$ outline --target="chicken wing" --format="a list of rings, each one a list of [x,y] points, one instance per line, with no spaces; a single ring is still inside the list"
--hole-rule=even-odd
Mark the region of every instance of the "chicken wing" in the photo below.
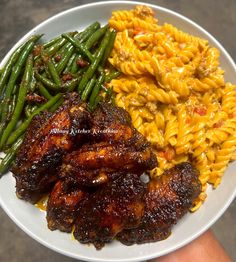
[[[87,186],[92,186],[104,183],[121,175],[127,172],[135,173],[138,175],[142,174],[145,170],[151,169],[157,166],[157,160],[155,155],[152,151],[150,145],[143,135],[142,135],[132,126],[130,116],[124,109],[105,103],[101,103],[91,116],[89,139],[89,143],[84,145],[78,150],[66,155],[63,159],[63,163],[60,172],[60,177],[73,177],[77,182]]]
[[[127,245],[131,245],[135,243],[141,244],[142,243],[153,242],[165,239],[170,235],[172,226],[187,212],[192,205],[194,201],[201,191],[201,185],[198,178],[199,174],[197,170],[192,167],[190,163],[185,162],[177,165],[174,167],[166,171],[162,176],[153,179],[149,182],[147,192],[145,196],[145,212],[139,227],[132,229],[124,230],[117,235],[118,240]]]
[[[64,232],[71,232],[77,214],[77,210],[79,205],[84,198],[88,195],[88,191],[74,183],[68,180],[66,181],[58,181],[55,185],[49,197],[47,204],[47,214],[46,218],[47,218],[48,227],[50,230],[54,230],[58,229]]]
[[[63,164],[60,173],[60,177],[73,177],[77,182],[88,186],[95,185],[106,182],[113,177],[117,177],[118,174],[129,172],[135,173],[138,175],[140,175],[147,170],[153,168],[157,166],[157,162],[155,154],[151,151],[149,147],[142,151],[136,151],[135,147],[128,147],[122,144],[118,145],[119,144],[112,145],[104,143],[98,143],[96,144],[88,145],[84,145],[81,149],[66,155],[63,160]]]
[[[136,174],[126,174],[126,175],[108,183],[100,187],[98,191],[88,197],[83,201],[78,209],[78,216],[75,223],[74,237],[82,243],[92,243],[97,249],[101,249],[105,244],[109,242],[123,229],[137,227],[143,215],[144,209],[144,203],[143,198],[145,191],[145,185]]]
[[[48,191],[57,179],[57,172],[58,167],[61,163],[62,156],[73,149],[75,140],[78,145],[83,139],[83,134],[78,134],[78,129],[86,127],[88,121],[89,115],[85,108],[85,104],[81,103],[78,96],[74,93],[65,101],[64,105],[59,108],[54,114],[48,114],[48,117],[44,120],[45,114],[38,116],[32,121],[16,159],[15,164],[12,169],[13,174],[16,180],[16,189],[18,197],[34,203],[42,196],[42,194]],[[35,124],[38,128],[34,128]]]
[[[127,146],[131,145],[133,147],[135,146],[136,150],[141,150],[149,146],[148,141],[134,128],[132,124],[130,115],[123,108],[117,107],[107,103],[101,103],[98,107],[94,112],[91,119],[91,137],[94,142],[106,142],[112,144],[112,145],[117,144],[124,144]]]

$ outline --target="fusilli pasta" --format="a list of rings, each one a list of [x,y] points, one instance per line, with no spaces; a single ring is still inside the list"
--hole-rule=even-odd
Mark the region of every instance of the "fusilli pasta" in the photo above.
[[[110,26],[118,31],[114,46],[109,61],[115,68],[123,73],[120,77],[111,81],[110,85],[116,93],[116,104],[124,108],[130,113],[134,127],[144,135],[150,141],[157,156],[159,166],[149,172],[151,176],[159,176],[167,169],[182,161],[190,161],[196,166],[200,173],[199,178],[202,184],[202,191],[191,210],[196,211],[206,199],[206,188],[210,182],[215,188],[219,185],[222,176],[230,160],[235,159],[236,139],[236,95],[235,86],[230,83],[225,83],[223,70],[219,66],[219,60],[220,52],[214,47],[210,47],[208,41],[191,35],[182,31],[170,24],[159,25],[157,20],[154,16],[153,10],[145,6],[137,6],[134,10],[114,11],[109,21]]]

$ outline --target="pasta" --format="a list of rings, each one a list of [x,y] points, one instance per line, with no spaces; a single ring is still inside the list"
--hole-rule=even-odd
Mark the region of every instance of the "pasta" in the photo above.
[[[220,67],[219,61],[220,53],[217,48],[209,46],[208,41],[191,35],[182,31],[170,24],[159,25],[158,21],[154,16],[153,10],[146,6],[138,6],[132,10],[114,11],[109,21],[110,26],[118,31],[109,61],[116,69],[122,72],[121,76],[111,81],[109,85],[113,88],[116,94],[115,100],[117,105],[127,110],[130,114],[134,125],[151,143],[159,161],[159,166],[150,172],[150,176],[160,176],[166,168],[170,168],[181,161],[191,161],[198,169],[200,173],[199,178],[202,184],[202,192],[191,210],[194,211],[198,209],[207,197],[206,193],[207,185],[212,184],[214,188],[220,184],[222,176],[229,162],[235,158],[236,140],[236,95],[235,86],[230,83],[225,83],[224,72]]]

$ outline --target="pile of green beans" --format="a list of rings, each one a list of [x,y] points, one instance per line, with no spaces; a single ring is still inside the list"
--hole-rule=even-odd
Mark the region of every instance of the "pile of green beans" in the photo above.
[[[116,34],[114,30],[110,29],[108,25],[102,27],[98,22],[94,22],[84,30],[80,32],[72,32],[64,33],[45,43],[42,40],[42,35],[33,35],[24,43],[16,49],[0,71],[0,151],[5,152],[5,156],[0,163],[0,176],[10,168],[18,150],[24,139],[25,132],[34,116],[46,109],[53,113],[64,102],[64,93],[73,92],[79,92],[81,100],[87,102],[89,110],[94,110],[101,99],[105,98],[100,94],[104,88],[104,84],[119,76],[120,72],[115,71],[109,63],[108,58],[113,47]],[[30,97],[40,97],[40,102]]]

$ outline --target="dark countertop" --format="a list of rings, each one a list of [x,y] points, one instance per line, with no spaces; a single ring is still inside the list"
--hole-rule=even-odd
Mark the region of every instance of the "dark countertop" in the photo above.
[[[0,0],[0,15],[1,19],[0,28],[0,59],[2,59],[11,47],[27,32],[42,21],[59,12],[80,5],[96,1],[62,0],[55,0],[51,1],[45,0]],[[163,0],[155,1],[150,0],[148,1],[142,1],[159,5],[174,10],[196,22],[212,34],[227,50],[234,60],[236,60],[236,33],[235,29],[236,23],[236,0]],[[71,262],[75,260],[56,253],[48,249],[29,237],[11,221],[0,207],[0,261],[19,262],[38,262],[42,261],[47,262]],[[234,261],[236,261],[236,251],[235,247],[236,239],[236,229],[235,225],[236,217],[236,200],[235,200],[221,218],[214,224],[212,228],[220,242],[225,248]]]

